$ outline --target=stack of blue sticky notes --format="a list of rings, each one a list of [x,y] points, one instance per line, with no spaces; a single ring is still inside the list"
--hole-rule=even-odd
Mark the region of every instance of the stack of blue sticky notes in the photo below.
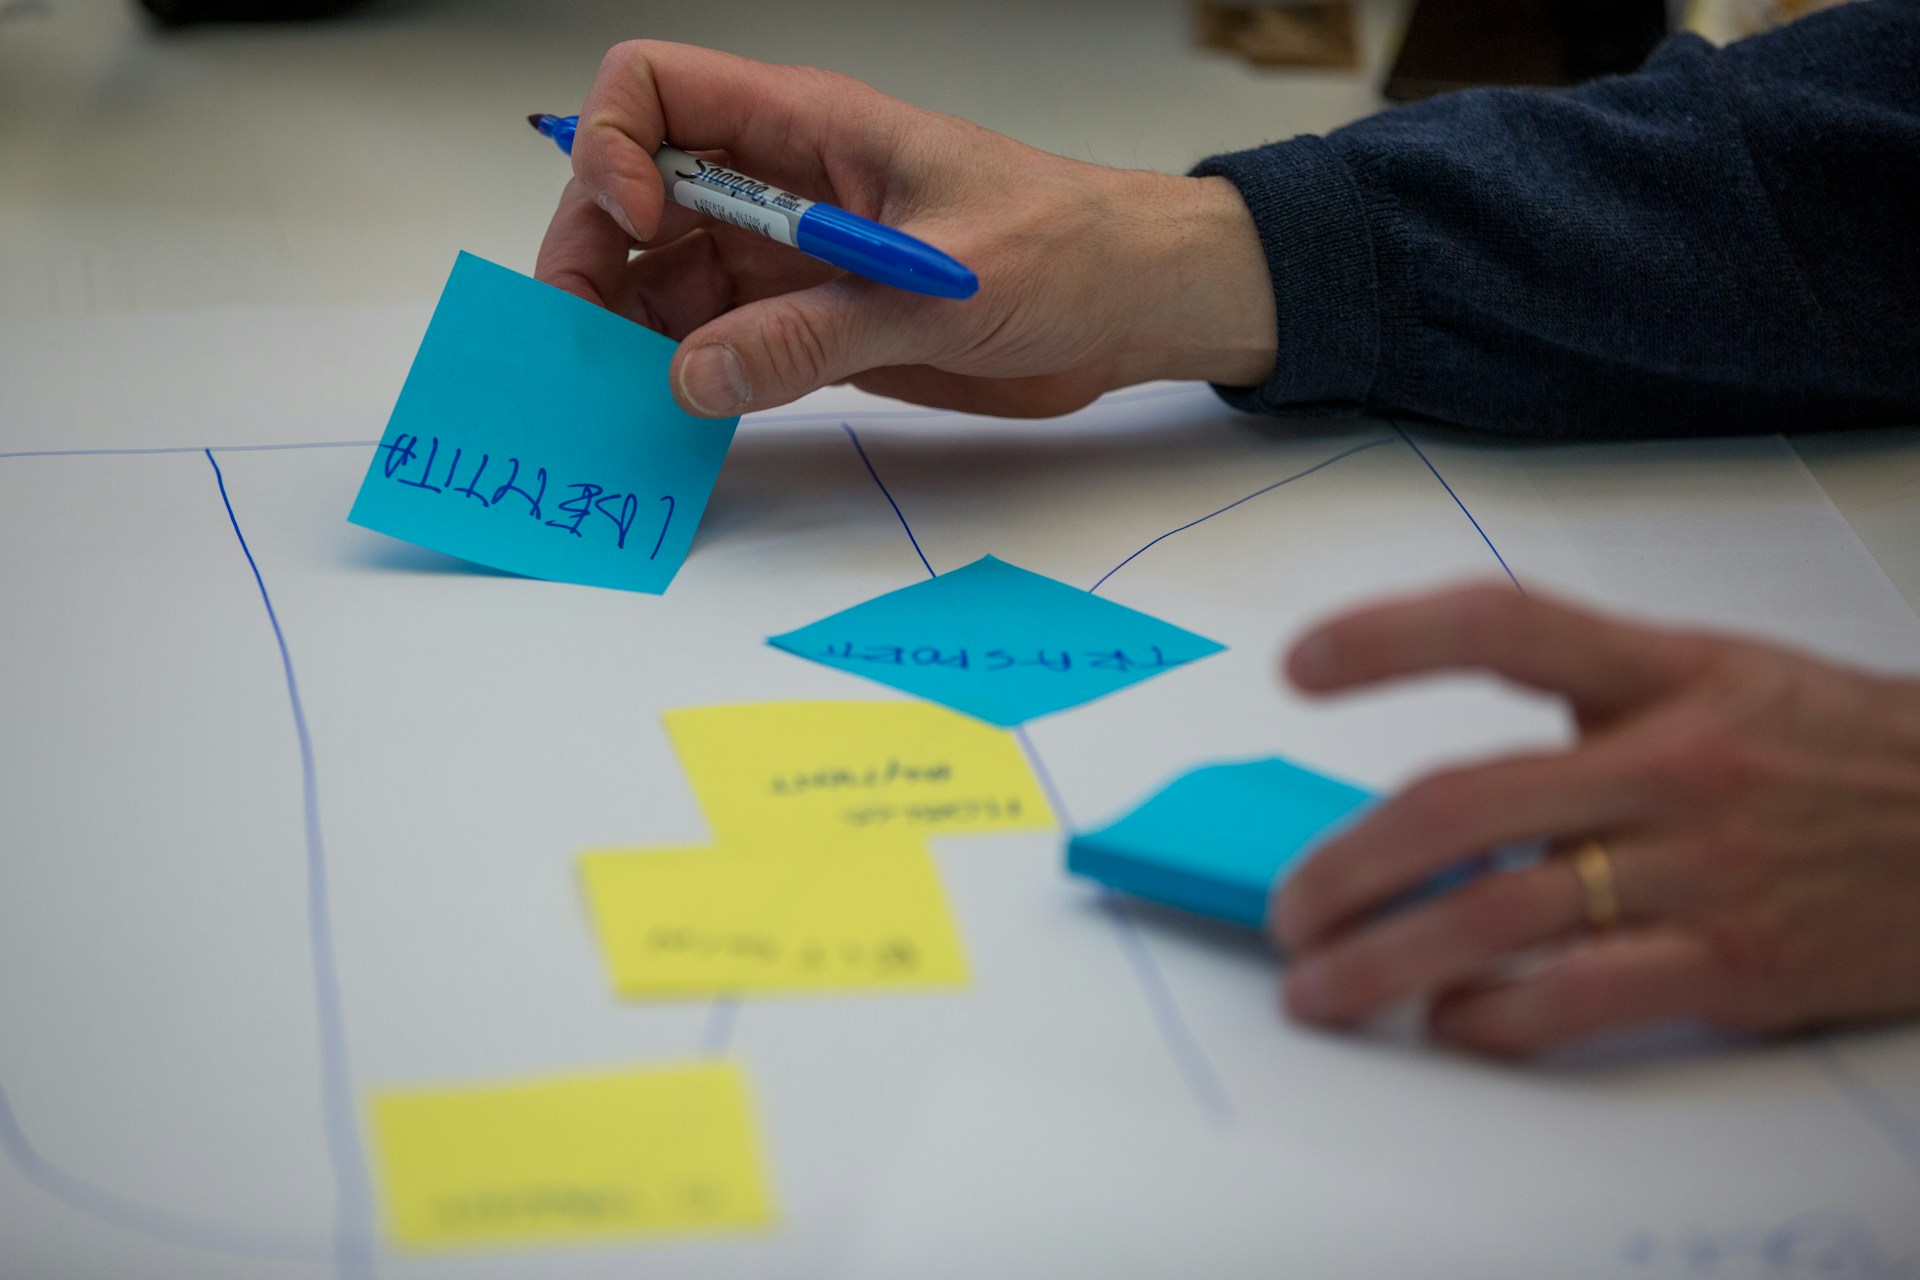
[[[1346,821],[1375,798],[1370,792],[1278,758],[1206,766],[1180,776],[1133,811],[1105,828],[1073,837],[1068,846],[1068,870],[1121,891],[1192,912],[1255,927],[1262,925],[1272,885],[1322,835]]]

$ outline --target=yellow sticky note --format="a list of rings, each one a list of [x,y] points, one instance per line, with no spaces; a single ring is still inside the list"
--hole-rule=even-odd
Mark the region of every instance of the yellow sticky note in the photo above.
[[[629,997],[746,992],[962,987],[968,980],[965,958],[931,854],[919,844],[860,842],[841,848],[817,841],[785,842],[777,851],[695,848],[587,852],[581,856],[582,873],[605,959],[616,989]]]
[[[935,704],[919,701],[797,701],[688,708],[665,713],[666,728],[720,845],[788,836],[801,829],[890,837],[1053,829],[1056,821],[1017,739],[1010,733]]]
[[[371,1101],[372,1120],[389,1233],[402,1245],[432,1248],[597,1239],[649,1233],[731,1231],[765,1228],[773,1219],[745,1078],[733,1063],[704,1062],[618,1074],[584,1075],[485,1087],[382,1093]]]

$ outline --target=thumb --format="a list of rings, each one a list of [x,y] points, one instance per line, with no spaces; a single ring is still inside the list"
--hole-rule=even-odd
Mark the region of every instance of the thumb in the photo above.
[[[816,389],[876,367],[902,362],[901,347],[915,326],[899,317],[865,282],[836,281],[750,303],[723,314],[691,333],[682,343],[670,369],[674,396],[687,411],[702,417],[723,417],[785,405]]]

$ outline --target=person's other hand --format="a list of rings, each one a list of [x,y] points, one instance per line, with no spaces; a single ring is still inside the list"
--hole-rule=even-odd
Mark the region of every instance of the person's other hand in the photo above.
[[[1352,1025],[1406,997],[1432,994],[1431,1028],[1438,1039],[1497,1054],[1526,1054],[1630,1026],[1681,1018],[1739,1031],[1771,1031],[1920,1012],[1920,682],[1875,677],[1757,642],[1622,623],[1498,587],[1467,588],[1360,610],[1315,629],[1293,648],[1286,670],[1301,689],[1322,694],[1433,671],[1483,670],[1569,700],[1580,732],[1573,748],[1454,769],[1417,781],[1320,846],[1277,890],[1268,922],[1292,957],[1283,984],[1287,1009],[1312,1024]],[[1368,913],[1441,870],[1488,849],[1544,839],[1562,854],[1525,869],[1491,873],[1404,913],[1370,921]],[[1594,838],[1610,853],[1622,923],[1603,935],[1589,930],[1583,884],[1564,853]],[[1540,963],[1516,973],[1511,962],[1531,952]]]
[[[640,41],[610,51],[581,113],[573,151],[574,170],[539,254],[538,277],[683,341],[671,368],[675,395],[690,412],[715,417],[774,407],[834,381],[934,406],[1018,416],[1064,413],[1115,387],[1166,376],[1248,385],[1265,379],[1274,362],[1275,318],[1267,268],[1249,212],[1230,182],[1107,169],[1043,153],[961,120],[906,105],[849,78],[811,69],[767,65],[695,47]],[[918,296],[850,276],[790,248],[670,204],[649,156],[664,141],[717,159],[763,181],[901,229],[947,252],[977,272],[981,291],[965,302]]]

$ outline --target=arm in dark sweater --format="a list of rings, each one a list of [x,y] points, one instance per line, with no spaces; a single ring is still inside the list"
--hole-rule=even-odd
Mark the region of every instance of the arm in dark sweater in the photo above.
[[[1194,172],[1234,180],[1255,216],[1277,295],[1279,359],[1265,386],[1222,392],[1237,406],[1266,413],[1411,412],[1485,430],[1543,436],[1686,434],[1847,426],[1920,419],[1920,0],[1861,0],[1719,50],[1690,35],[1668,40],[1640,72],[1561,93],[1471,90],[1384,113],[1335,132],[1209,159]]]

